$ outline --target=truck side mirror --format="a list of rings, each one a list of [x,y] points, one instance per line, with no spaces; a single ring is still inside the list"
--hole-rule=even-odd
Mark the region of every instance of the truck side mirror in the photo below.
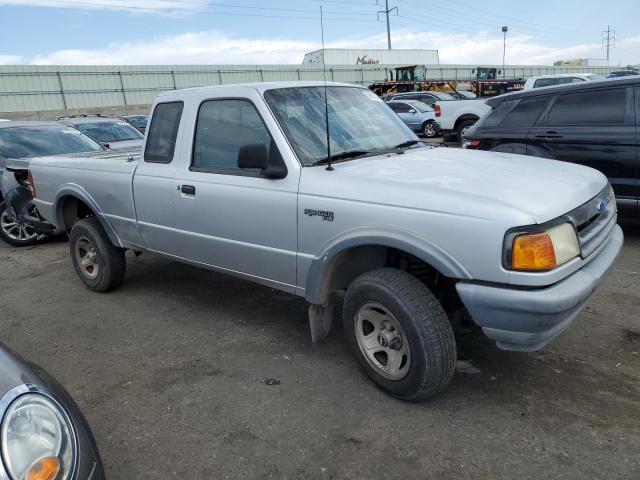
[[[262,143],[254,144],[243,145],[238,152],[237,162],[238,168],[245,169],[258,169],[263,170],[268,167],[268,153],[266,145]]]
[[[272,141],[272,147],[270,153],[266,144],[262,143],[243,145],[238,152],[237,162],[238,168],[245,169],[259,169],[262,175],[269,178],[284,178],[287,174],[287,168],[279,152]]]

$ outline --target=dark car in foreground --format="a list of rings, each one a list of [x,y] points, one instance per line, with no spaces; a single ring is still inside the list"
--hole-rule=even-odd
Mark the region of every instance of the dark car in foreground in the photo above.
[[[599,170],[607,176],[614,189],[620,213],[635,215],[639,214],[640,186],[640,76],[627,76],[620,78],[523,91],[490,99],[486,103],[493,108],[465,132],[463,144],[464,148],[522,154],[582,164]]]
[[[63,117],[59,118],[58,121],[79,131],[112,150],[122,150],[139,149],[142,147],[144,135],[130,124],[120,118],[106,117],[100,115],[90,116],[82,116]]]
[[[56,122],[26,121],[0,121],[0,180],[2,188],[0,190],[0,238],[13,246],[25,246],[32,245],[52,231],[52,226],[40,221],[38,213],[29,201],[30,196],[25,195],[27,179],[15,179],[12,174],[3,174],[7,159],[27,159],[40,156],[46,156],[103,151],[105,148],[79,131]]]
[[[40,367],[27,361],[0,342],[0,451],[0,480],[100,480],[105,478],[103,467],[96,442],[89,426],[78,406],[62,385]]]

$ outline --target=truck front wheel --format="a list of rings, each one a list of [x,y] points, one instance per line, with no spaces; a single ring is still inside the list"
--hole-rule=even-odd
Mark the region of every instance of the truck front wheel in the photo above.
[[[105,292],[113,289],[121,283],[124,277],[126,269],[125,251],[113,245],[96,217],[87,217],[75,223],[71,231],[69,240],[70,252],[73,265],[79,277],[88,289],[100,292]]]
[[[348,288],[344,303],[343,321],[345,333],[359,364],[367,374],[381,389],[402,400],[418,402],[423,401],[441,392],[451,380],[455,369],[456,357],[456,343],[450,323],[442,307],[434,295],[413,275],[397,269],[383,268],[360,275]]]

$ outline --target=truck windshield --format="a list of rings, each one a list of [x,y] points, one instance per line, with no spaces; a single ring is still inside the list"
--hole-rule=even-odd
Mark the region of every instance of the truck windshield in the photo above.
[[[129,124],[124,122],[91,122],[93,123],[80,124],[76,126],[81,132],[100,142],[105,143],[130,140],[135,140],[144,138],[140,132]]]
[[[375,154],[377,150],[391,149],[398,145],[418,139],[399,118],[379,97],[369,90],[353,87],[329,86],[327,92],[331,156],[356,151]],[[327,143],[325,113],[324,86],[317,87],[297,87],[269,90],[265,92],[264,97],[300,160],[303,164],[309,166],[327,160]]]
[[[74,129],[45,126],[34,126],[32,127],[20,127],[0,128],[0,155],[6,158],[23,158],[99,151],[103,149],[101,145]]]

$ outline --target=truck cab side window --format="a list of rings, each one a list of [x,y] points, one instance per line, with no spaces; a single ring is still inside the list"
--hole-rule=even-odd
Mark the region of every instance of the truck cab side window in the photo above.
[[[183,102],[170,102],[156,105],[150,124],[144,156],[145,162],[158,163],[170,163],[173,158],[178,130],[183,108]]]
[[[237,165],[238,153],[241,147],[256,144],[264,144],[269,152],[273,152],[272,139],[262,119],[253,104],[245,100],[228,99],[230,100],[215,100],[205,101],[200,107],[198,114],[193,151],[192,169],[206,169],[239,170]],[[247,169],[242,170],[248,173]]]

